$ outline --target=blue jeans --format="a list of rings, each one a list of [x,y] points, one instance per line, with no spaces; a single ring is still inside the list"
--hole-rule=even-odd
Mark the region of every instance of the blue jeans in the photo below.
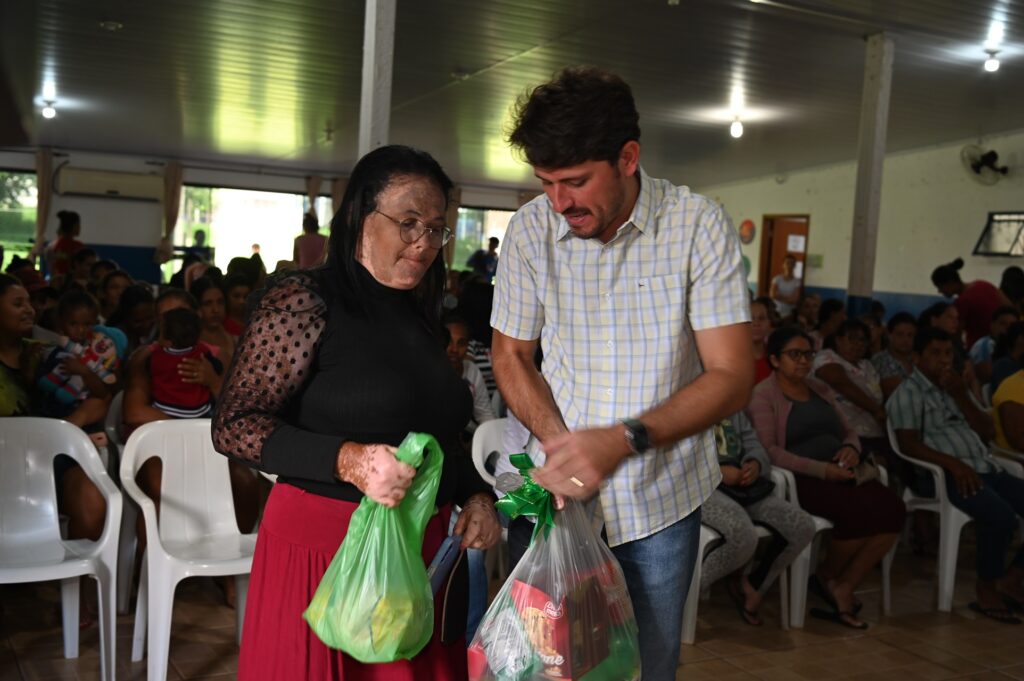
[[[1018,516],[1024,517],[1024,481],[1005,472],[978,475],[984,484],[981,490],[972,497],[961,497],[950,474],[945,474],[947,492],[951,503],[975,520],[977,541],[976,560],[977,577],[983,581],[994,581],[1006,575],[1006,554],[1018,523]],[[1011,562],[1014,567],[1024,568],[1024,546],[1016,552]]]
[[[682,615],[692,577],[699,545],[700,529],[700,509],[681,520],[650,536],[611,549],[622,568],[638,625],[642,678],[646,681],[674,681],[679,663],[682,629]],[[534,525],[524,518],[518,518],[509,525],[510,573],[528,547]]]
[[[638,626],[642,677],[646,681],[674,681],[679,663],[683,611],[693,573],[699,545],[700,529],[700,510],[698,509],[684,519],[650,536],[611,548],[613,553],[620,563],[631,598]]]

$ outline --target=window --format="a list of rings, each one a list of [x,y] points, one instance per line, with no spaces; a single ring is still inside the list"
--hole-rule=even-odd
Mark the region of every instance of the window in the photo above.
[[[36,177],[34,173],[7,171],[0,170],[0,243],[3,247],[3,266],[10,262],[14,255],[26,258],[32,247],[35,233],[37,197]]]
[[[174,247],[179,256],[185,248],[196,246],[197,232],[204,232],[205,245],[212,249],[214,265],[226,272],[228,262],[234,257],[251,257],[257,244],[260,255],[268,272],[274,272],[279,261],[292,261],[294,239],[302,233],[302,219],[309,207],[308,196],[288,193],[212,187],[184,186],[178,223],[175,230]],[[320,233],[328,235],[331,215],[331,198],[322,196],[316,200],[316,211],[321,224]],[[164,281],[180,268],[180,260],[175,259],[163,266]]]
[[[489,238],[496,237],[502,241],[509,222],[515,212],[495,209],[460,207],[458,213],[458,221],[455,229],[456,238],[452,269],[457,270],[468,270],[472,268],[466,263],[474,253],[481,249],[486,250]]]
[[[974,255],[987,256],[1024,256],[1024,212],[1009,212],[1001,213],[993,212],[988,215],[987,222],[973,252]]]

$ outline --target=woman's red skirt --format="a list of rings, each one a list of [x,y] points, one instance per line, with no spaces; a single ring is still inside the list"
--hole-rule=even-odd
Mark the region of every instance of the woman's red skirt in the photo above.
[[[468,678],[465,641],[446,646],[439,641],[440,603],[435,601],[434,637],[415,659],[385,664],[363,664],[323,644],[310,629],[302,616],[347,531],[350,519],[358,504],[326,498],[283,483],[277,483],[270,494],[260,526],[248,591],[238,673],[239,681],[293,681],[297,679],[316,681],[464,681]],[[426,565],[433,558],[447,534],[450,507],[445,507],[427,524],[422,553]]]

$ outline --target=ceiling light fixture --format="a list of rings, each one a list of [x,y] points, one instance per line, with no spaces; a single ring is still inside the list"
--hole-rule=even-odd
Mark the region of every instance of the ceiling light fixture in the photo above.
[[[737,118],[730,124],[730,135],[734,138],[738,138],[742,137],[744,131],[744,127],[742,122]]]
[[[56,110],[52,101],[47,101],[41,111],[41,115],[46,119],[53,119],[56,115]]]
[[[997,58],[998,50],[986,50],[988,57],[984,63],[984,70],[987,72],[997,72],[1000,66],[1000,60]]]

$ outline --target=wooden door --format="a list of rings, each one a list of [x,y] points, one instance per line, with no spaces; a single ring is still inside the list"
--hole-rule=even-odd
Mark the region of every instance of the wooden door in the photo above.
[[[781,216],[764,216],[763,221],[761,247],[758,276],[758,295],[763,296],[768,295],[772,278],[782,273],[782,263],[786,255],[793,255],[797,262],[795,274],[803,286],[806,270],[806,259],[809,229],[809,215],[783,215]]]

